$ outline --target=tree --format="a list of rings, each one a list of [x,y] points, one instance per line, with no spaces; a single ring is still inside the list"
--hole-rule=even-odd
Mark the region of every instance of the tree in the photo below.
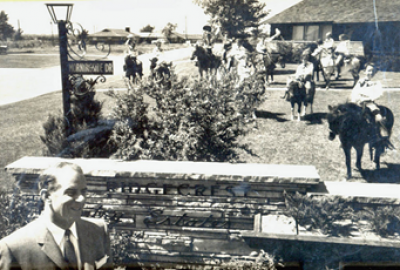
[[[21,40],[23,39],[22,36],[23,31],[20,27],[15,33],[14,36],[14,40],[19,41],[17,40]]]
[[[177,24],[167,23],[167,25],[163,28],[162,33],[163,33],[165,38],[170,42],[170,40],[171,36],[177,27]]]
[[[261,3],[257,0],[192,0],[204,9],[205,14],[210,15],[214,24],[218,20],[223,30],[227,31],[230,37],[242,37],[246,36],[246,29],[254,28],[258,28],[261,22],[268,14],[265,3]]]
[[[8,23],[8,15],[3,11],[1,11],[0,14],[0,38],[7,39],[8,37],[12,37],[15,31],[13,27],[9,24]]]
[[[146,26],[145,26],[142,28],[140,30],[141,33],[152,33],[154,29],[154,27],[149,24]]]

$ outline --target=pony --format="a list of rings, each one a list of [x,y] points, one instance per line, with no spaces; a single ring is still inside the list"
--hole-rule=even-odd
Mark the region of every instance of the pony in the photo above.
[[[327,116],[329,127],[329,139],[332,140],[338,135],[345,155],[345,161],[347,169],[347,179],[352,178],[351,161],[351,150],[353,147],[356,151],[356,167],[358,170],[362,170],[361,161],[365,144],[369,144],[370,157],[376,165],[376,169],[380,169],[380,156],[387,149],[394,149],[393,145],[389,141],[394,122],[394,116],[391,110],[383,106],[379,106],[382,116],[385,117],[385,126],[389,135],[387,138],[380,138],[379,132],[379,128],[374,121],[374,117],[367,107],[363,108],[354,103],[346,103],[335,106],[328,106],[329,112]],[[372,155],[375,150],[375,156]]]
[[[287,100],[286,101],[290,102],[291,106],[291,120],[294,121],[294,107],[297,103],[298,114],[297,115],[297,120],[300,121],[300,115],[305,116],[306,114],[308,104],[310,104],[310,110],[312,114],[313,112],[312,106],[314,100],[315,90],[315,86],[314,82],[311,82],[311,88],[307,89],[304,87],[304,83],[299,82],[289,77],[287,85],[287,90],[282,98]],[[301,114],[301,108],[303,104],[303,113]],[[298,84],[303,84],[302,86]]]
[[[193,52],[189,60],[193,60],[197,59],[197,65],[200,77],[201,78],[203,78],[203,73],[210,75],[210,79],[216,75],[218,69],[221,64],[221,59],[215,55],[214,54],[210,54],[205,48],[196,44]]]
[[[339,63],[337,58],[332,49],[327,48],[323,48],[316,54],[316,58],[319,59],[319,64],[322,68],[322,72],[324,79],[326,83],[326,89],[329,89],[332,80],[337,80],[339,75],[339,71],[338,73],[340,63]],[[341,74],[346,72],[351,74],[353,78],[353,88],[359,79],[359,73],[361,69],[362,65],[362,60],[356,56],[352,56],[346,61],[349,62],[342,67]],[[315,63],[314,66],[318,66]]]
[[[129,92],[130,90],[135,88],[136,87],[134,86],[139,84],[143,76],[143,66],[141,61],[137,59],[136,55],[129,54],[124,58],[124,62],[123,69],[125,72],[125,77],[126,77],[125,81],[127,85],[128,91]]]
[[[268,82],[272,82],[274,81],[273,77],[274,71],[278,63],[281,68],[285,68],[285,56],[279,53],[271,53],[267,51],[265,53],[255,52],[251,54],[250,55],[250,60],[256,72],[260,70],[265,70],[266,77],[266,81]]]

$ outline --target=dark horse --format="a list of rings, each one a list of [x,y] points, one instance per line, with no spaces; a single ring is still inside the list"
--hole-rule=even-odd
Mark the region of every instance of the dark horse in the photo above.
[[[168,62],[163,61],[158,65],[157,65],[151,69],[151,77],[155,82],[158,87],[168,90],[170,90],[172,85],[171,82],[171,71],[170,69],[172,65],[172,62],[166,63]]]
[[[266,77],[266,81],[268,81],[269,76],[271,78],[270,82],[273,82],[273,75],[277,64],[279,64],[281,68],[285,68],[285,60],[284,55],[283,55],[279,53],[271,53],[267,51],[267,52],[263,53],[255,52],[251,54],[251,61],[253,65],[256,69],[258,71],[261,69],[265,68]]]
[[[394,122],[394,116],[391,110],[383,106],[379,106],[382,116],[385,117],[385,125],[389,135],[389,137],[383,140],[376,140],[380,137],[379,132],[379,128],[374,121],[374,118],[368,108],[363,108],[353,103],[345,103],[334,107],[328,106],[329,112],[327,118],[329,125],[330,132],[329,139],[332,140],[338,135],[346,158],[347,176],[348,180],[352,176],[351,169],[351,148],[354,147],[357,155],[356,166],[361,171],[361,160],[365,144],[369,143],[370,156],[376,165],[376,169],[380,169],[380,155],[384,152],[386,148],[392,148],[393,146],[389,140]],[[375,149],[375,154],[373,158],[373,152]]]
[[[312,86],[310,89],[306,89],[304,86],[304,83],[300,83],[297,81],[293,80],[288,83],[288,88],[285,94],[282,98],[285,99],[291,103],[291,120],[295,119],[294,118],[294,108],[295,104],[297,104],[298,112],[298,119],[296,120],[300,121],[301,107],[303,103],[303,109],[304,107],[302,116],[306,115],[306,109],[309,103],[310,104],[311,112],[312,114],[313,112],[312,106],[313,102],[315,93],[315,87],[314,82],[311,82]],[[303,84],[303,85],[299,85],[299,84]]]
[[[194,50],[190,59],[193,60],[197,57],[197,65],[200,77],[203,78],[203,72],[204,72],[212,77],[216,75],[218,69],[221,64],[221,59],[215,55],[211,53],[207,52],[207,50],[201,46],[196,45],[195,46],[195,50]]]

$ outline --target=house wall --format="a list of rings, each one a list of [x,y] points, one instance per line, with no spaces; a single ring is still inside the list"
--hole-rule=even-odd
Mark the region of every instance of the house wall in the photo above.
[[[379,32],[377,32],[375,23],[358,23],[336,24],[332,24],[332,34],[334,40],[339,40],[339,35],[344,34],[348,34],[348,35],[352,41],[363,41],[366,55],[370,57],[375,54],[382,53],[388,55],[398,55],[400,50],[400,34],[398,29],[400,29],[400,22],[378,22]],[[272,29],[278,28],[281,32],[282,37],[286,40],[292,40],[293,30],[293,26],[298,25],[310,25],[315,23],[306,24],[302,23],[300,24],[272,24]],[[321,23],[317,25],[325,25],[328,23]]]

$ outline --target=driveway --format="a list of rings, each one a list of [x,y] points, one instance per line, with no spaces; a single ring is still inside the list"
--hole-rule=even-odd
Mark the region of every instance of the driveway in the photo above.
[[[0,106],[28,99],[56,91],[61,91],[61,75],[60,66],[48,68],[0,68]],[[192,49],[190,47],[168,51],[165,52],[165,61],[175,61],[189,58]],[[114,64],[114,75],[106,76],[107,79],[120,79],[124,73],[123,69],[124,55],[117,56],[109,56],[109,60],[112,60]],[[143,63],[144,69],[146,72],[149,68],[151,54],[144,54],[139,56],[139,58]]]
[[[3,105],[20,101],[56,91],[61,91],[61,77],[60,66],[55,67],[34,69],[0,68],[0,100],[0,105]],[[400,77],[398,72],[379,72],[375,75],[375,79],[380,79],[386,91],[395,91],[399,90],[400,82]],[[275,78],[274,76],[275,83],[270,85],[270,89],[281,89],[285,87],[287,76],[294,73],[297,65],[293,64],[288,64],[285,69],[277,68]],[[106,76],[107,82],[111,83],[122,80],[124,73],[123,69],[124,55],[110,55],[109,59],[113,61],[114,65],[114,75]],[[165,60],[170,61],[180,61],[188,59],[192,51],[191,47],[179,49],[165,52]],[[344,89],[351,90],[351,77],[347,75],[339,81],[333,83],[331,90],[340,90]],[[144,54],[138,57],[143,63],[144,73],[148,72],[149,68],[151,54]],[[318,82],[316,85],[322,89],[325,87],[323,82]],[[361,71],[361,76],[363,76],[363,71]]]

